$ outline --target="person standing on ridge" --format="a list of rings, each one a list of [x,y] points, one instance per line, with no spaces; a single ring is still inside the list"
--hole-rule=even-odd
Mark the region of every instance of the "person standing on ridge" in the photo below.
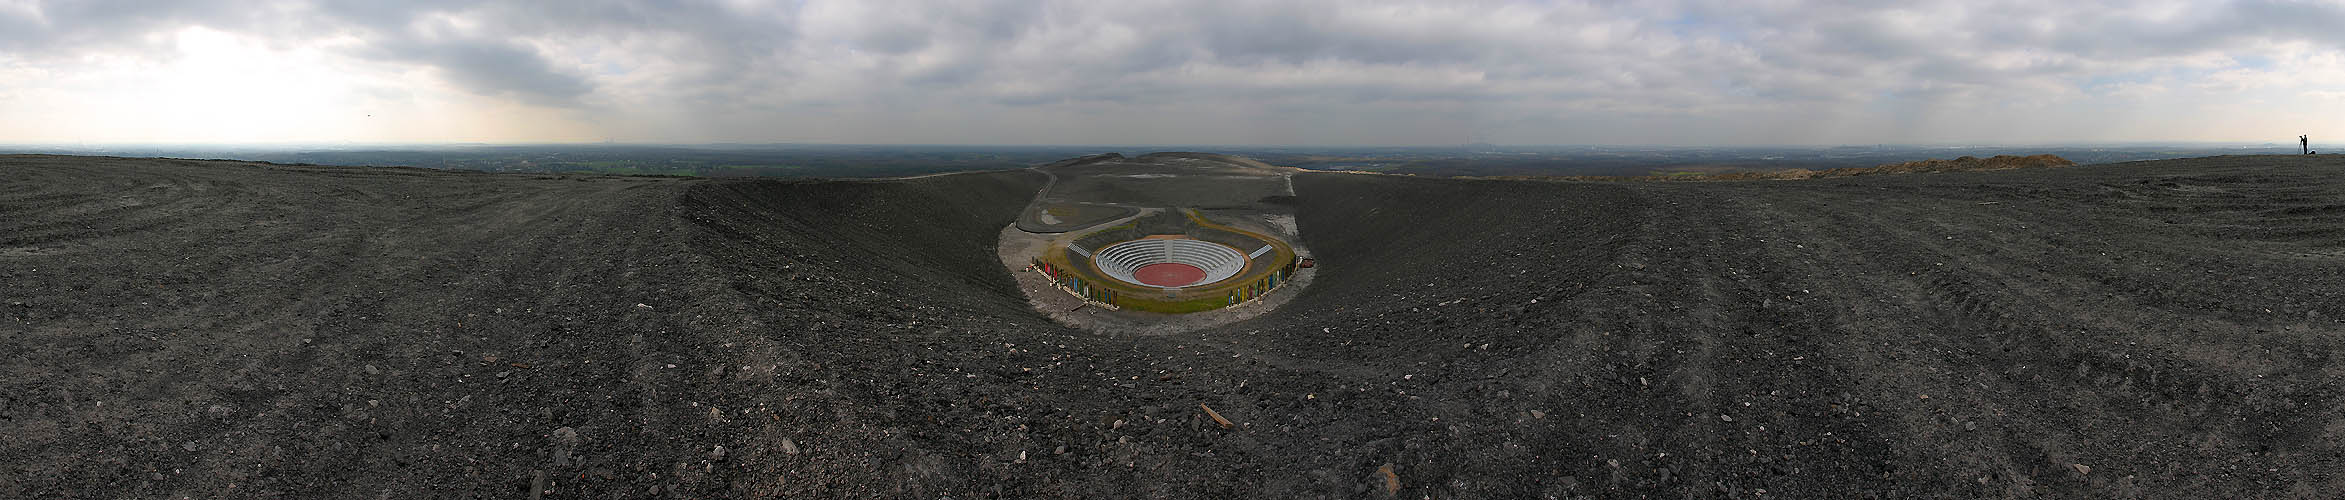
[[[2300,154],[2311,154],[2309,148],[2309,140],[2308,135],[2300,135]]]

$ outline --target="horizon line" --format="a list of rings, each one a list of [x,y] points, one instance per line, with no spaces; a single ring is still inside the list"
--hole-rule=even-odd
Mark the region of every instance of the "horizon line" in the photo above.
[[[2280,142],[2223,141],[2081,141],[2075,142],[1991,143],[1862,143],[1816,144],[1654,144],[1488,143],[1367,145],[1309,144],[1160,144],[1138,143],[1114,144],[996,144],[775,142],[354,142],[61,142],[0,143],[0,149],[27,148],[120,148],[124,147],[227,148],[327,148],[510,147],[655,147],[688,148],[746,147],[873,147],[1005,149],[1016,148],[1055,149],[1092,148],[1191,148],[1258,149],[1306,148],[1317,149],[1428,149],[1485,148],[1616,148],[1671,149],[1767,148],[1814,149],[1903,147],[1908,148],[2079,147],[2141,147],[2164,146],[2228,147],[2286,146]]]

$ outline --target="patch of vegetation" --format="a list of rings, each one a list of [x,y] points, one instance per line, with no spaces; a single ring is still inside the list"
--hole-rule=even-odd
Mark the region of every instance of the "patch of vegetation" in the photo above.
[[[1166,301],[1138,300],[1120,300],[1118,306],[1126,309],[1173,314],[1200,312],[1222,308],[1229,306],[1227,296],[1221,297],[1207,297],[1190,300],[1165,302]]]

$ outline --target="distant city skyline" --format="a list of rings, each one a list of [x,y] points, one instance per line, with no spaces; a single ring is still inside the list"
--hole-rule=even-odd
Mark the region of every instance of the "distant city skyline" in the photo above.
[[[0,144],[325,144],[478,143],[1086,145],[1409,146],[1486,143],[1508,145],[1822,146],[1884,144],[2292,143],[2345,136],[2345,1],[2135,2],[1897,2],[1869,5],[1795,1],[1481,2],[1200,1],[1196,2],[978,1],[632,2],[46,1],[0,0]]]

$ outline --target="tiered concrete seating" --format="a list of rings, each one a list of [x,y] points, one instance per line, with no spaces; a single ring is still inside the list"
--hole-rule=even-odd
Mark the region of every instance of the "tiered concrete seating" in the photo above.
[[[1170,262],[1191,265],[1205,271],[1206,276],[1195,285],[1209,284],[1226,279],[1244,270],[1248,259],[1244,254],[1222,245],[1192,239],[1142,239],[1115,244],[1095,253],[1095,260],[1100,270],[1112,278],[1132,284],[1147,286],[1134,278],[1133,273],[1141,267],[1153,264]]]

